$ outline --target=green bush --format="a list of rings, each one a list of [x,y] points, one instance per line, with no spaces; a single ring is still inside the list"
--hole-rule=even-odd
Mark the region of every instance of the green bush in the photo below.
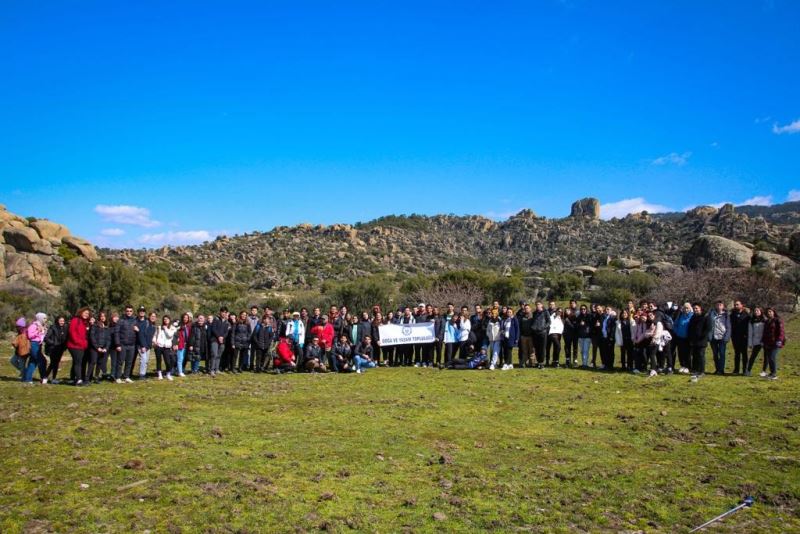
[[[631,292],[634,296],[639,297],[647,295],[656,285],[657,280],[653,275],[643,272],[635,271],[628,274],[616,272],[608,269],[598,269],[591,278],[593,283],[600,286],[605,289],[626,289]]]
[[[551,273],[545,273],[544,277],[553,292],[553,297],[557,299],[570,299],[577,292],[583,290],[584,286],[584,281],[583,277],[575,273],[559,272],[557,273],[553,272]]]
[[[58,255],[63,259],[66,264],[79,256],[77,252],[65,244],[62,243],[58,248]]]
[[[78,259],[69,263],[61,290],[62,299],[66,309],[72,312],[83,306],[88,306],[94,310],[104,310],[111,307],[118,308],[130,303],[139,288],[139,277],[134,270],[117,261],[100,261],[91,263],[82,259]]]
[[[365,310],[369,310],[375,304],[381,305],[384,309],[388,308],[390,304],[395,296],[395,292],[392,285],[387,283],[382,276],[362,278],[336,286],[330,293],[331,300],[338,305],[346,305],[349,310],[359,312]]]

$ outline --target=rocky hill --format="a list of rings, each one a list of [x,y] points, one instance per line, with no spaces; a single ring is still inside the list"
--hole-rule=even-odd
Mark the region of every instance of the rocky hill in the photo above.
[[[589,198],[574,202],[568,218],[546,219],[527,209],[500,223],[480,216],[389,216],[356,225],[338,224],[327,226],[304,224],[230,237],[223,236],[198,246],[166,247],[155,250],[101,250],[102,255],[138,267],[157,264],[185,273],[193,282],[212,285],[230,281],[257,289],[316,288],[327,280],[342,281],[373,274],[388,273],[434,273],[463,268],[488,268],[507,273],[517,267],[531,274],[550,270],[588,272],[597,266],[612,265],[620,269],[641,269],[658,272],[684,265],[757,266],[786,271],[800,259],[800,203],[789,203],[767,209],[737,208],[729,204],[721,208],[699,207],[686,213],[654,215],[644,212],[606,221],[600,219],[599,201]]]
[[[87,241],[72,235],[65,226],[45,219],[25,218],[7,211],[4,205],[0,205],[0,288],[14,283],[28,283],[52,292],[58,289],[52,285],[51,269],[63,266],[65,260],[79,255],[91,261],[97,260],[98,255],[93,245]]]

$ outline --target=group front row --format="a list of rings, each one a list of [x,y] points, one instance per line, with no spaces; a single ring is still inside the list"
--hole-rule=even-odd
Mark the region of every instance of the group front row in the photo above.
[[[235,316],[222,306],[218,314],[192,316],[185,312],[177,322],[166,315],[160,319],[140,306],[137,315],[129,305],[122,314],[98,312],[95,318],[88,308],[80,308],[68,322],[62,315],[50,326],[44,313],[38,313],[29,325],[24,317],[18,320],[12,363],[20,370],[23,383],[31,383],[38,367],[41,383],[58,383],[60,360],[67,350],[73,358],[69,378],[74,385],[85,385],[105,379],[118,383],[131,382],[133,377],[146,378],[151,351],[155,354],[156,378],[169,380],[202,371],[212,377],[223,372],[360,372],[378,366],[407,366],[464,369],[514,369],[512,354],[517,351],[518,367],[558,367],[563,344],[566,366],[615,371],[615,350],[619,350],[621,370],[652,375],[677,373],[705,374],[707,346],[713,351],[715,374],[725,374],[727,342],[732,341],[735,359],[734,373],[748,375],[762,349],[765,356],[761,376],[777,379],[777,357],[785,342],[784,325],[773,308],[747,310],[739,300],[730,314],[721,301],[707,314],[699,304],[658,308],[654,302],[642,301],[637,309],[632,302],[618,313],[608,305],[579,306],[573,301],[564,309],[536,302],[534,308],[522,301],[517,311],[496,302],[489,308],[475,305],[472,315],[466,305],[458,312],[451,303],[444,311],[426,304],[383,314],[379,306],[355,315],[333,305],[326,316],[318,310],[284,311],[278,319],[268,307],[261,312],[256,306]],[[433,343],[391,346],[381,346],[380,325],[431,322],[436,336]]]

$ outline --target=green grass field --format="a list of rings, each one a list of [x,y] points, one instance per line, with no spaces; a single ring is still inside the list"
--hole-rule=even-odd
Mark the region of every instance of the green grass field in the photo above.
[[[714,532],[800,532],[800,322],[794,321],[786,328],[790,346],[781,353],[780,380],[708,376],[694,384],[685,375],[653,378],[572,370],[444,371],[425,369],[374,369],[363,375],[244,375],[91,387],[21,386],[5,356],[0,366],[2,409],[0,417],[0,531],[5,532],[204,532],[363,531],[368,532],[485,531],[621,531],[684,532],[738,503],[745,494],[756,498],[756,505],[712,528]]]

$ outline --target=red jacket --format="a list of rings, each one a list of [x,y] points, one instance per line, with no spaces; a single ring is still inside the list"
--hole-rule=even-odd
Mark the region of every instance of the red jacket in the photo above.
[[[332,324],[328,323],[327,324],[314,326],[311,330],[312,336],[316,336],[319,338],[320,344],[324,351],[332,350],[334,338],[334,330]]]
[[[775,348],[781,348],[785,342],[784,323],[777,317],[771,320],[769,319],[765,322],[762,340],[762,344],[765,350],[771,350]]]
[[[180,326],[178,332],[178,350],[182,350],[188,347],[188,342],[191,338],[192,323]]]
[[[294,354],[291,348],[288,343],[284,337],[277,346],[276,355],[274,362],[274,366],[277,367],[287,364],[294,363]]]
[[[89,345],[88,340],[88,332],[89,324],[88,320],[84,321],[81,317],[74,317],[70,320],[68,333],[67,348],[75,350],[87,350]]]

